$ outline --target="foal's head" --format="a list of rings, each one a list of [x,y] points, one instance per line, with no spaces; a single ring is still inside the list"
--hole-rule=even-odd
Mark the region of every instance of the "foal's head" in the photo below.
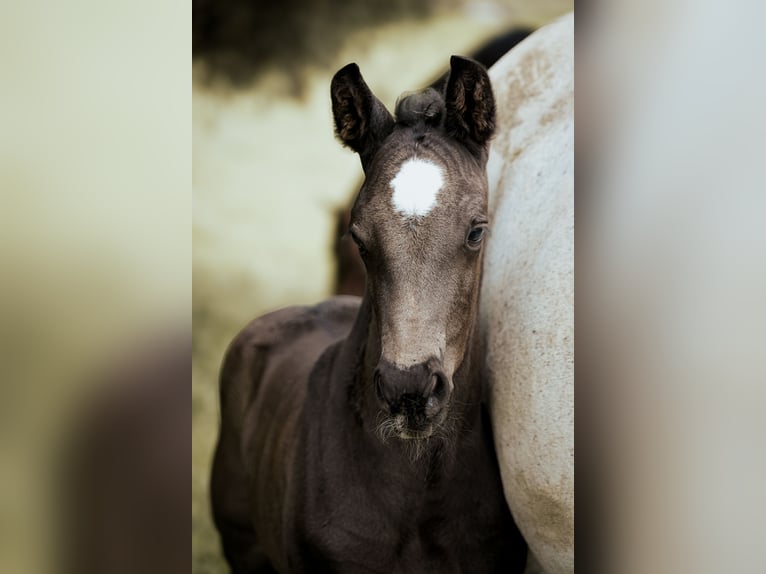
[[[395,119],[369,89],[355,63],[342,68],[332,80],[331,93],[336,132],[341,141],[359,154],[366,178],[353,207],[349,232],[358,246],[367,270],[367,294],[373,314],[374,332],[370,333],[374,352],[381,352],[374,373],[374,388],[390,434],[403,439],[428,438],[445,419],[451,403],[454,374],[463,362],[476,324],[483,247],[488,226],[486,162],[488,141],[494,129],[495,104],[485,68],[471,60],[452,56],[450,74],[442,93],[433,88],[399,99]]]

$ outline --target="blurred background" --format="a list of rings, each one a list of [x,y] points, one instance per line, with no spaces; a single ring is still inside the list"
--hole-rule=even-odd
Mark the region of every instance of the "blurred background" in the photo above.
[[[104,4],[91,0],[75,0],[65,4],[36,1],[0,4],[0,339],[0,573],[116,571],[108,568],[67,568],[61,548],[93,508],[92,532],[114,531],[130,522],[127,502],[141,468],[159,467],[133,457],[144,451],[148,436],[140,432],[151,416],[141,405],[157,404],[169,385],[176,393],[171,410],[183,414],[165,419],[188,436],[190,422],[189,365],[191,331],[191,113],[189,44],[192,19],[187,3],[138,1]],[[74,444],[79,442],[90,455],[91,484],[107,485],[104,475],[123,464],[112,489],[104,488],[100,511],[93,488],[64,511],[72,491],[65,483],[76,458]],[[139,365],[165,347],[169,362],[183,364],[140,399],[139,383],[157,379],[157,367],[147,367],[148,377]],[[187,469],[192,448],[188,441],[168,449]],[[150,572],[123,554],[122,571]],[[93,533],[85,547],[95,556],[105,540]],[[128,538],[132,528],[125,528],[120,538]],[[179,394],[174,382],[185,379]],[[144,492],[137,498],[157,501]],[[101,437],[104,445],[92,449]]]
[[[349,205],[360,183],[361,167],[357,156],[334,139],[329,93],[331,76],[349,61],[358,63],[368,85],[390,110],[401,93],[421,89],[447,70],[450,54],[471,54],[486,42],[513,29],[538,27],[573,9],[570,0],[443,1],[401,1],[379,0],[356,2],[290,0],[286,2],[195,0],[193,18],[193,354],[193,429],[192,496],[193,572],[224,573],[216,533],[210,521],[207,484],[218,420],[217,399],[217,374],[226,345],[247,322],[259,315],[282,306],[314,303],[333,294],[335,273],[332,248],[339,234],[336,212]]]
[[[410,14],[397,2],[385,16],[295,9],[295,20],[268,19],[271,32],[284,21],[296,28],[277,36],[284,48],[275,59],[256,57],[262,47],[246,48],[253,16],[224,16],[229,4],[133,0],[106,4],[96,1],[0,3],[0,573],[62,572],[55,549],[86,507],[76,505],[59,514],[68,436],[107,437],[113,419],[128,441],[95,443],[95,480],[80,486],[102,485],[105,461],[129,487],[141,484],[135,471],[162,468],[161,462],[186,470],[192,461],[192,480],[172,490],[187,503],[192,490],[192,556],[188,554],[189,511],[178,512],[178,526],[133,513],[136,527],[183,554],[185,571],[222,572],[218,544],[207,515],[206,484],[216,420],[215,374],[227,340],[248,320],[269,308],[314,301],[329,293],[333,209],[345,204],[359,176],[358,160],[332,139],[327,88],[332,73],[348,61],[357,60],[372,88],[390,106],[402,90],[418,89],[445,67],[449,53],[469,51],[505,26],[539,25],[571,7],[542,1],[495,3],[426,3]],[[763,509],[766,508],[766,382],[763,325],[766,324],[766,186],[762,142],[766,141],[766,82],[762,73],[766,10],[758,1],[605,0],[589,3],[577,16],[577,560],[582,572],[764,572]],[[145,510],[159,493],[106,495],[100,531],[126,524],[131,510]],[[164,365],[167,358],[189,357],[193,241],[194,244],[194,390],[188,392],[188,359]],[[164,423],[181,432],[157,451],[146,446]],[[177,397],[139,391],[167,385],[155,380],[183,382]],[[137,400],[100,390],[131,388],[130,379],[156,383],[138,387]],[[151,572],[151,568],[131,569],[124,553],[121,572]],[[209,22],[199,27],[191,12],[201,9]],[[65,500],[88,502],[91,490]]]

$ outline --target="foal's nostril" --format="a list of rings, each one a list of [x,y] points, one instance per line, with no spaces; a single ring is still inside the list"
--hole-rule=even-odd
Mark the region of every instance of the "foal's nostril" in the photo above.
[[[431,393],[432,397],[435,397],[438,401],[442,401],[446,397],[448,388],[446,377],[442,372],[438,371],[432,375],[433,381],[433,387]]]
[[[439,371],[432,374],[424,396],[427,397],[425,405],[427,414],[432,415],[440,409],[448,393],[448,386],[445,375]]]
[[[418,364],[406,369],[388,364],[383,360],[373,371],[372,381],[376,398],[383,411],[392,415],[404,413],[410,413],[414,416],[434,416],[443,409],[450,391],[450,383],[446,376],[436,364]]]

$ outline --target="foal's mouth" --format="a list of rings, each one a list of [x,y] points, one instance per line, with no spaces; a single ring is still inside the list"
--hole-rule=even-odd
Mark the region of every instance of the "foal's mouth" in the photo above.
[[[426,430],[420,431],[411,430],[409,429],[403,430],[399,433],[398,438],[405,440],[421,440],[426,439],[432,436],[433,430],[430,425]]]
[[[423,425],[419,425],[421,428],[414,428],[409,424],[406,415],[399,414],[392,417],[388,417],[381,423],[377,426],[377,433],[384,442],[392,438],[396,438],[407,441],[428,439],[434,434],[434,425],[430,423]]]

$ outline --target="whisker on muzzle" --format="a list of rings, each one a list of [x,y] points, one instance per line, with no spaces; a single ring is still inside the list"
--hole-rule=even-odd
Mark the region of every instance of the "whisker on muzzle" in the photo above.
[[[375,429],[375,433],[384,444],[390,439],[398,436],[401,431],[401,421],[394,417],[387,416],[382,413],[378,414],[378,422]]]

